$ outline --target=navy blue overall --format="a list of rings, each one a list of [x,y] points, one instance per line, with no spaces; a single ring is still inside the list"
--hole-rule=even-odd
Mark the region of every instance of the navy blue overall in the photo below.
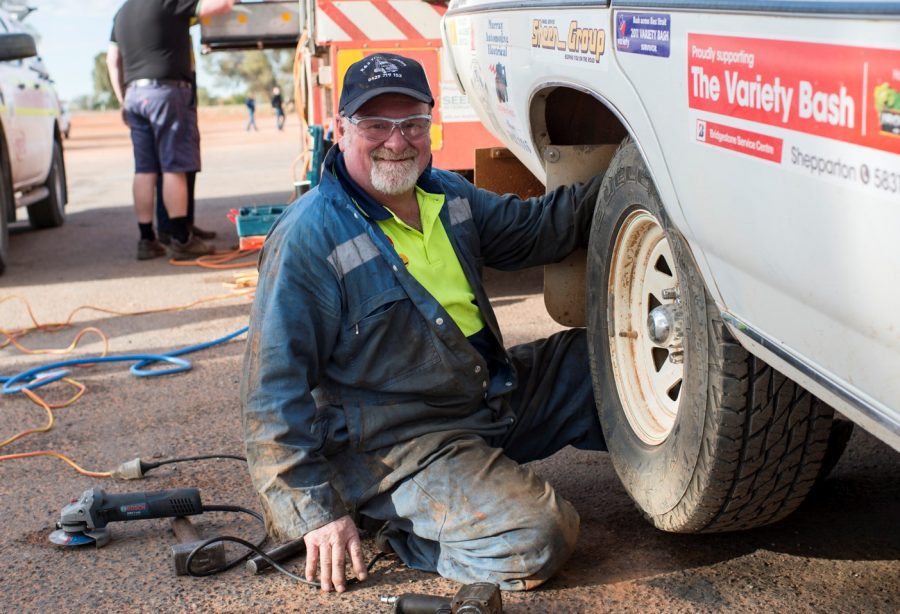
[[[483,314],[488,347],[477,350],[445,310],[410,274],[382,230],[350,198],[333,172],[337,147],[327,155],[322,182],[285,211],[264,243],[242,379],[243,423],[251,477],[260,495],[270,533],[281,538],[299,537],[347,514],[388,521],[386,537],[406,564],[461,582],[492,581],[509,591],[536,587],[558,570],[574,548],[580,519],[572,506],[522,463],[546,457],[568,445],[595,450],[605,449],[593,396],[584,330],[574,329],[506,350],[481,278],[482,266],[513,270],[558,261],[586,242],[600,181],[558,189],[543,197],[524,200],[479,190],[457,174],[428,168],[418,182],[425,191],[447,196],[440,217]]]

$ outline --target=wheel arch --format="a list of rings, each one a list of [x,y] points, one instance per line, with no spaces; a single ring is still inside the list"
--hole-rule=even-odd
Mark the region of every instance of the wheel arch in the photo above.
[[[676,229],[687,239],[686,225],[675,195],[674,185],[668,173],[660,145],[648,122],[635,117],[636,125],[647,124],[648,128],[639,130],[614,102],[594,91],[573,83],[552,82],[534,91],[529,104],[529,120],[533,142],[547,176],[551,149],[567,147],[617,146],[630,136],[644,161],[664,208]],[[559,323],[569,326],[583,326],[587,319],[571,314],[580,314],[585,308],[577,303],[586,295],[586,279],[581,275],[586,257],[583,252],[574,255],[562,263],[545,268],[545,303],[551,316]],[[700,270],[704,270],[702,256],[695,253],[696,247],[688,240],[690,254]],[[708,289],[718,299],[720,295],[714,285]],[[584,179],[606,168],[593,168]],[[651,165],[651,158],[660,162]]]
[[[53,123],[52,130],[52,144],[58,145],[61,153],[64,151],[64,141],[59,123],[59,118],[55,116]],[[50,175],[53,163],[53,158],[52,147],[51,152],[47,159],[46,165],[39,182],[34,185],[41,185],[46,181]],[[65,179],[65,172],[63,172],[64,177]],[[65,166],[63,159],[63,167]],[[64,188],[64,196],[66,191]]]
[[[546,168],[545,152],[551,146],[619,145],[629,135],[644,161],[666,210],[676,227],[687,237],[686,223],[677,199],[674,183],[666,165],[661,145],[639,99],[617,104],[594,89],[570,82],[548,82],[532,93],[529,105],[529,121],[534,145]],[[625,108],[633,110],[626,113]]]
[[[607,101],[598,95],[570,84],[548,84],[533,93],[529,107],[529,120],[534,141],[538,151],[542,153],[550,146],[613,144],[618,144],[631,132],[624,117]]]

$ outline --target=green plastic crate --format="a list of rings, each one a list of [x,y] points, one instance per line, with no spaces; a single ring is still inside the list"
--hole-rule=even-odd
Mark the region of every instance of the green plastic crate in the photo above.
[[[276,205],[265,205],[241,207],[235,220],[238,237],[266,235],[275,222],[288,207],[285,203]]]

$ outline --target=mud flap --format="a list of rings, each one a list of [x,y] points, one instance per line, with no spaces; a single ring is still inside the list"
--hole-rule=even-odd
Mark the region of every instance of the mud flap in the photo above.
[[[579,249],[560,262],[544,266],[544,302],[549,315],[557,322],[565,326],[576,327],[586,326],[586,272],[587,250]],[[605,171],[609,166],[618,145],[602,145],[552,146],[544,150],[544,158],[547,177],[546,189],[548,192],[560,186],[588,180],[597,174]]]

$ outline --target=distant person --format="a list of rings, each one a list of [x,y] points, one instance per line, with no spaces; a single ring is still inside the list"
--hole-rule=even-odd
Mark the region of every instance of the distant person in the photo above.
[[[276,117],[276,124],[279,131],[283,130],[283,128],[285,121],[285,113],[283,109],[283,102],[280,88],[276,85],[272,91],[271,105],[275,111]]]
[[[255,121],[255,117],[256,103],[255,98],[252,93],[248,95],[245,102],[248,112],[248,121],[246,130],[250,132],[251,126],[254,131],[258,131]]]
[[[141,261],[168,253],[174,259],[189,259],[214,252],[214,248],[192,232],[187,216],[188,198],[187,173],[200,171],[200,151],[196,107],[193,103],[190,28],[192,18],[226,13],[231,10],[235,0],[126,0],[115,16],[107,57],[107,65],[113,89],[123,109],[123,119],[131,130],[135,164],[133,188],[134,202],[140,233],[137,256]],[[156,182],[162,174],[164,200],[172,241],[165,249],[159,242],[153,230],[154,201]]]

